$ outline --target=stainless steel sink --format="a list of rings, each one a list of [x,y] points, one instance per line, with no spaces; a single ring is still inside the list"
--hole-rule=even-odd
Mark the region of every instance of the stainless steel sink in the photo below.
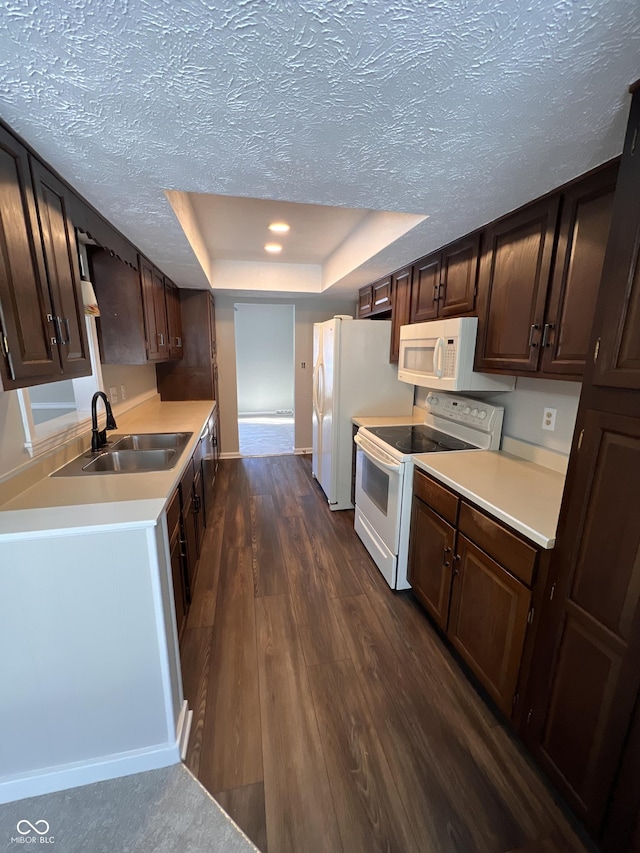
[[[124,473],[158,471],[170,469],[175,465],[178,455],[176,449],[156,449],[154,450],[121,450],[109,451],[102,453],[83,466],[82,470],[87,473]]]
[[[55,472],[50,476],[57,477],[163,471],[173,468],[177,463],[184,448],[192,436],[191,431],[177,433],[160,433],[130,434],[123,436],[114,436],[114,443],[97,454],[89,452],[79,456]]]
[[[111,450],[139,450],[172,449],[181,450],[188,442],[192,436],[192,432],[180,432],[176,433],[158,433],[130,434],[115,440],[111,446]]]

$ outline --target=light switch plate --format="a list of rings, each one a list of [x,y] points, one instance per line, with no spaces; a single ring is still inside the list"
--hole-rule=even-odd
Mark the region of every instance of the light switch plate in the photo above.
[[[118,396],[117,387],[112,385],[109,389],[109,400],[111,404],[117,403],[118,401]]]

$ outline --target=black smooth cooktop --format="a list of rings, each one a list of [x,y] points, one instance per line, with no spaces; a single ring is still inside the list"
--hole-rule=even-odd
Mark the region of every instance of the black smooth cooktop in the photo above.
[[[414,454],[432,452],[440,452],[456,450],[477,449],[476,446],[424,425],[402,425],[400,426],[368,427],[368,431],[401,452]]]

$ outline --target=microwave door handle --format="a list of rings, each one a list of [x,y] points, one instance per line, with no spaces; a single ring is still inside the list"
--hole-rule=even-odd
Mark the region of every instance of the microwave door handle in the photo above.
[[[375,452],[370,444],[364,441],[356,434],[353,441],[360,447],[362,451],[370,460],[374,464],[378,467],[393,472],[400,472],[403,463],[397,463],[391,464],[384,460]]]
[[[437,340],[435,352],[435,373],[437,378],[442,378],[444,371],[444,338],[441,337]]]

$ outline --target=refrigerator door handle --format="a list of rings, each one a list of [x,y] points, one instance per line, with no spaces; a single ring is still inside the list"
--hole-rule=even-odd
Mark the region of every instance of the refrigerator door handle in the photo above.
[[[324,364],[320,363],[319,367],[318,382],[318,406],[320,415],[324,414],[325,402],[325,385]]]
[[[319,411],[318,398],[318,379],[319,373],[320,365],[321,364],[317,363],[314,369],[313,376],[313,389],[312,393],[313,401],[313,405],[317,416],[321,413]]]

